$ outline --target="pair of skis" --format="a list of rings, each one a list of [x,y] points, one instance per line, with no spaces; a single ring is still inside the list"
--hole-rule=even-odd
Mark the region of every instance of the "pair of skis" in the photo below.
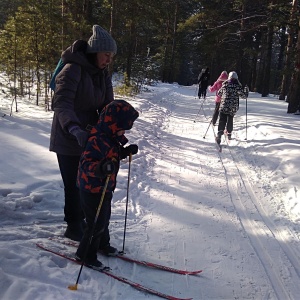
[[[114,274],[109,268],[106,268],[102,270],[95,270],[102,273],[115,279],[131,286],[141,291],[155,295],[165,299],[176,300],[190,300],[193,298],[180,298],[165,294],[142,285],[138,283],[132,281],[122,276]],[[144,261],[138,260],[125,255],[120,254],[115,257],[126,261],[134,263],[148,267],[183,275],[194,275],[201,274],[202,270],[193,271],[183,270],[173,268],[162,265]],[[57,247],[51,246],[46,245],[42,243],[38,243],[35,245],[41,249],[61,257],[69,260],[75,263],[81,264],[81,262],[78,262],[73,255],[65,251],[61,250]],[[55,237],[57,238],[49,238],[53,241],[65,245],[73,247],[77,247],[78,243],[68,240],[61,238]]]
[[[151,262],[135,259],[124,254],[121,254],[121,253],[116,256],[115,257],[119,258],[125,261],[134,263],[148,267],[166,271],[182,275],[196,275],[202,272],[202,270],[191,271],[189,270],[183,270],[170,267],[159,264],[156,264]],[[55,242],[57,242],[64,245],[78,248],[79,244],[78,242],[60,237],[52,237],[48,239]]]

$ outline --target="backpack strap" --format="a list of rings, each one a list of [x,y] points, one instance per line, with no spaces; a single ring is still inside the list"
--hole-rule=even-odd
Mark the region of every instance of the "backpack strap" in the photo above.
[[[59,60],[55,69],[53,73],[50,81],[49,86],[51,89],[51,90],[55,91],[55,79],[57,75],[58,75],[65,65],[65,62],[64,64],[61,58],[59,59],[61,60]]]

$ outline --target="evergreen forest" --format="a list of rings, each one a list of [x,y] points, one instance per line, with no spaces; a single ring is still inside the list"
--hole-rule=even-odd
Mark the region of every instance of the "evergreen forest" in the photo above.
[[[176,82],[181,85],[191,85],[196,83],[198,75],[202,68],[209,67],[211,75],[211,85],[222,71],[236,71],[242,84],[247,84],[251,91],[260,93],[263,98],[271,94],[279,95],[279,100],[288,101],[287,113],[295,113],[300,107],[300,5],[298,0],[167,0],[163,1],[153,0],[38,0],[1,0],[0,15],[0,71],[7,77],[7,83],[1,81],[0,85],[9,85],[12,97],[35,97],[38,106],[40,99],[46,99],[46,104],[51,97],[49,82],[62,51],[78,39],[88,40],[92,33],[92,24],[98,24],[107,30],[117,42],[118,52],[111,66],[111,72],[122,75],[125,87],[132,87],[131,91],[138,92],[143,84],[158,81],[170,83]]]

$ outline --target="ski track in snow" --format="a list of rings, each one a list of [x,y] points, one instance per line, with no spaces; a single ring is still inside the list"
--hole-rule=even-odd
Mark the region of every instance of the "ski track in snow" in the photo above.
[[[296,299],[299,297],[300,275],[300,270],[299,251],[289,245],[288,237],[292,237],[297,240],[296,234],[288,228],[282,228],[278,226],[268,216],[263,204],[260,200],[265,195],[257,195],[239,163],[242,159],[243,155],[248,156],[254,149],[250,148],[250,151],[242,152],[241,148],[232,146],[234,144],[241,145],[241,142],[228,141],[223,136],[223,142],[225,141],[225,148],[222,153],[218,153],[220,158],[226,179],[229,195],[240,223],[245,235],[249,240],[255,254],[259,259],[271,284],[272,289],[266,294],[266,298],[289,299]],[[241,139],[237,134],[236,141],[241,141]],[[257,174],[259,177],[265,174]]]
[[[182,276],[139,266],[115,259],[101,257],[101,261],[112,268],[114,272],[159,291],[181,297],[192,297],[196,300],[217,299],[264,299],[273,300],[298,299],[300,283],[300,234],[299,215],[293,212],[298,205],[297,201],[287,204],[274,201],[286,193],[298,193],[297,188],[287,191],[273,188],[287,177],[280,167],[272,169],[264,160],[271,159],[264,152],[264,147],[271,147],[267,139],[278,139],[275,149],[280,146],[282,136],[269,137],[266,128],[272,125],[268,118],[264,124],[254,124],[249,113],[248,133],[245,129],[245,105],[242,101],[240,110],[234,120],[234,138],[229,145],[224,144],[222,154],[216,151],[213,129],[209,128],[204,138],[214,107],[213,95],[204,100],[195,99],[195,87],[181,87],[162,83],[159,88],[151,87],[155,93],[144,93],[134,98],[125,99],[138,108],[140,115],[128,136],[130,143],[138,143],[140,151],[133,158],[131,165],[131,176],[129,184],[129,199],[125,249],[128,255],[177,268],[204,271],[200,276]],[[35,243],[54,235],[60,235],[64,232],[63,213],[63,189],[53,154],[49,154],[45,166],[51,161],[53,165],[46,179],[36,171],[36,183],[21,184],[9,180],[0,190],[1,196],[0,212],[2,217],[0,248],[0,298],[4,300],[18,299],[22,293],[22,300],[37,299],[69,299],[134,300],[159,298],[134,290],[129,286],[85,268],[81,275],[79,291],[75,292],[67,291],[66,286],[75,282],[79,270],[78,266],[46,252],[36,249]],[[128,161],[122,161],[112,204],[111,231],[111,243],[121,249],[123,242],[128,166]],[[13,118],[5,117],[4,125],[11,133],[11,145],[20,145],[24,130],[18,134],[18,129],[25,128],[25,132],[35,142],[29,120],[24,119],[21,126]],[[48,139],[50,119],[45,122],[37,122],[37,134]],[[9,179],[14,171],[9,160],[3,162]],[[21,149],[25,156],[38,149]],[[270,182],[270,178],[278,178],[278,182]],[[286,220],[281,217],[291,211]],[[11,268],[10,264],[18,265],[20,268]],[[28,287],[27,278],[34,283]],[[67,250],[74,251],[70,247],[60,246]],[[9,242],[10,252],[4,247]],[[293,222],[289,221],[289,216],[294,216]],[[16,165],[20,158],[15,157]],[[44,159],[43,153],[39,161]]]
[[[240,221],[241,225],[251,244],[255,253],[260,260],[269,279],[277,299],[297,299],[298,286],[295,286],[295,280],[292,281],[290,277],[296,278],[297,283],[299,276],[299,262],[294,252],[285,242],[280,231],[272,221],[266,216],[260,203],[247,179],[246,174],[242,172],[234,158],[232,151],[229,147],[227,152],[220,154],[224,170],[227,180],[230,197]]]
[[[246,175],[239,166],[234,151],[239,151],[232,145],[236,142],[231,141],[231,144],[227,145],[222,153],[219,153],[220,158],[220,162],[223,168],[229,197],[236,215],[242,234],[248,239],[253,251],[252,255],[257,257],[266,275],[265,281],[268,280],[271,286],[264,291],[260,291],[265,299],[273,298],[282,299],[297,299],[299,291],[299,253],[292,248],[285,239],[285,235],[295,235],[288,229],[278,229],[277,225],[268,217],[258,196],[256,196]],[[175,174],[163,174],[164,167],[156,171],[162,175],[167,175],[166,186],[172,186],[171,179],[177,178],[179,186],[181,184],[180,177],[180,169],[177,173],[175,164],[174,167]],[[170,93],[168,95],[167,107],[171,114],[169,118],[169,127],[172,127],[172,110],[178,103],[172,102],[172,99],[179,99]],[[174,250],[183,249],[183,253],[175,253],[173,257],[183,257],[186,261],[186,256],[185,252],[186,246],[184,242],[182,246],[175,244]],[[254,292],[241,297],[255,297],[255,292],[259,291],[252,282]],[[241,288],[245,288],[247,284],[251,283],[248,278],[243,278],[244,283],[241,282]],[[181,135],[184,135],[184,131],[191,133],[190,128],[181,128]],[[209,120],[203,108],[203,117]],[[180,149],[182,141],[178,141],[177,147]],[[174,157],[177,150],[170,149]],[[168,193],[167,198],[172,198],[169,191],[164,191]],[[240,298],[240,295],[232,295],[236,298]],[[170,131],[174,134],[175,131],[173,127]],[[189,157],[186,163],[190,162],[192,158]],[[169,140],[166,135],[163,140]],[[162,192],[158,198],[163,198]],[[181,162],[181,167],[186,162]],[[174,198],[173,205],[177,202]],[[178,159],[184,158],[178,155]]]

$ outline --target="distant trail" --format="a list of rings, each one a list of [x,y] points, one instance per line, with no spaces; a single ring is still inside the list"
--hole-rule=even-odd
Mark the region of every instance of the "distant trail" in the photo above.
[[[208,126],[209,112],[213,113],[214,103],[212,96],[207,99],[199,112],[201,101],[194,99],[191,87],[185,89],[171,90],[165,89],[150,100],[152,104],[165,109],[165,114],[160,116],[152,124],[155,129],[157,138],[152,142],[159,150],[153,158],[155,167],[153,171],[159,174],[158,180],[151,184],[152,199],[164,199],[158,205],[155,201],[152,208],[156,223],[161,225],[163,241],[173,252],[169,259],[175,263],[184,260],[183,265],[191,260],[190,237],[191,232],[195,241],[202,243],[197,254],[209,260],[207,271],[212,273],[203,273],[208,279],[204,287],[199,289],[196,299],[270,299],[274,300],[299,299],[300,271],[299,254],[288,239],[295,240],[291,232],[289,238],[284,230],[275,224],[274,218],[264,207],[267,203],[260,199],[258,186],[251,184],[253,170],[248,169],[246,164],[241,165],[240,161],[247,162],[242,153],[247,153],[247,146],[243,147],[244,140],[234,139],[229,146],[224,145],[223,152],[219,154],[220,160],[214,146],[212,131],[209,127],[209,137],[205,141],[201,138]],[[175,290],[184,283],[173,277],[171,287]],[[188,277],[185,288],[199,285]],[[174,230],[165,232],[164,225],[172,222]],[[173,210],[174,214],[165,221],[163,217]],[[219,293],[215,294],[216,286],[223,286]],[[175,219],[180,208],[180,220]],[[235,140],[240,145],[235,148]]]
[[[227,185],[230,196],[240,222],[247,236],[269,279],[277,299],[298,299],[299,295],[300,277],[300,262],[295,252],[289,245],[289,241],[285,240],[281,232],[281,229],[276,226],[266,213],[261,202],[256,196],[249,182],[245,173],[234,158],[233,151],[229,146],[220,154],[221,162],[223,166],[227,180]]]

